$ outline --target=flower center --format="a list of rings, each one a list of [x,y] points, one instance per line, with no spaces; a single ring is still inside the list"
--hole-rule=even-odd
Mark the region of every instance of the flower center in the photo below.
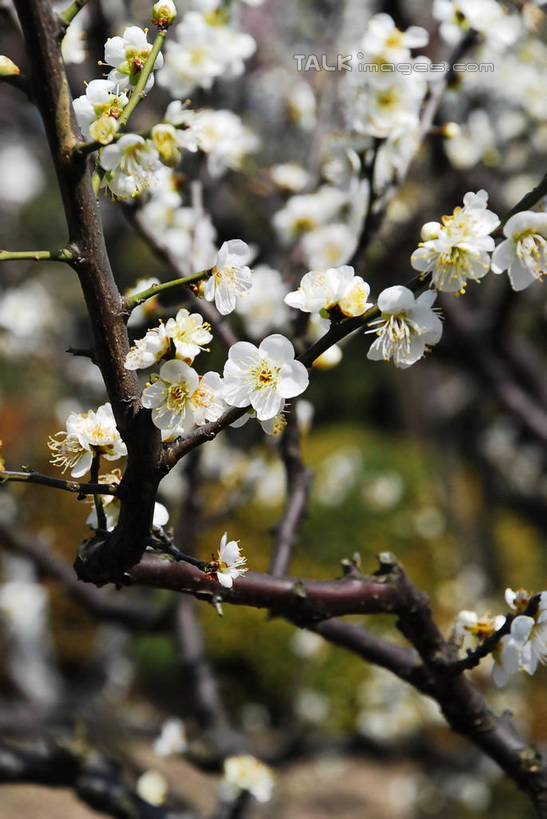
[[[188,396],[188,390],[186,385],[176,384],[172,384],[168,390],[166,404],[168,410],[172,412],[179,412],[183,410]]]

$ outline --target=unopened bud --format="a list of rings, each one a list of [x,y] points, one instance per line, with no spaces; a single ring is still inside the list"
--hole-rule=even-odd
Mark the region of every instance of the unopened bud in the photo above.
[[[442,136],[448,139],[454,138],[460,135],[461,131],[460,125],[453,121],[446,123],[441,126],[441,132]]]
[[[159,2],[155,3],[152,10],[152,20],[154,24],[160,28],[166,28],[172,24],[178,14],[174,2],[171,0],[159,0]]]
[[[18,66],[8,57],[0,54],[0,76],[11,76],[20,74],[20,70]]]
[[[421,231],[421,239],[424,241],[428,241],[433,239],[438,238],[441,228],[441,224],[437,222],[431,221],[423,225]]]

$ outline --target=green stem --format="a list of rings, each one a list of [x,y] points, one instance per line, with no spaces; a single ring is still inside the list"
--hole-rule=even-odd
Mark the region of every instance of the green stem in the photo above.
[[[89,494],[97,495],[98,494],[117,494],[118,488],[117,486],[106,484],[99,484],[96,482],[85,483],[61,479],[40,473],[33,470],[20,472],[4,470],[0,474],[0,483],[13,482],[24,482],[40,484],[82,495]]]
[[[118,122],[119,130],[123,130],[135,108],[144,96],[144,90],[147,81],[154,67],[158,55],[161,50],[167,33],[159,31],[155,39],[154,43],[140,74],[139,78],[128,103],[123,110]]]
[[[148,299],[155,296],[160,292],[186,285],[210,277],[211,270],[204,270],[186,277],[173,280],[163,283],[151,286],[151,287],[126,298],[126,308],[130,311]]]
[[[88,0],[73,0],[75,1],[61,13],[61,19],[67,27],[82,8],[86,5]]]
[[[13,260],[21,260],[28,259],[36,261],[44,260],[55,261],[65,261],[67,262],[73,258],[73,254],[65,248],[55,251],[10,251],[4,250],[0,251],[0,261]]]
[[[99,494],[94,494],[94,500],[95,508],[97,515],[97,528],[104,531],[107,529],[106,518],[101,497]],[[93,457],[90,473],[91,481],[98,484],[100,462],[100,454],[96,452]]]

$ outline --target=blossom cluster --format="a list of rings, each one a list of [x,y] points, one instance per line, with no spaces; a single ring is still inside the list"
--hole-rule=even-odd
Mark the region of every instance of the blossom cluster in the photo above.
[[[429,347],[440,340],[442,333],[441,319],[433,307],[436,294],[428,290],[416,298],[410,289],[400,285],[396,285],[383,290],[378,296],[377,307],[380,317],[369,322],[370,329],[366,333],[375,333],[377,337],[368,353],[368,359],[391,361],[399,368],[407,368],[422,358]],[[368,301],[371,287],[360,277],[355,275],[351,265],[324,271],[314,270],[305,274],[298,290],[287,294],[284,300],[287,304],[304,312],[317,314],[335,319],[363,316],[374,310],[374,303]]]
[[[509,632],[503,635],[496,644],[492,653],[493,658],[492,677],[495,684],[500,687],[506,685],[510,677],[520,670],[532,675],[536,672],[539,663],[547,664],[547,592],[543,591],[538,596],[538,604],[533,616],[526,614],[533,595],[522,589],[515,591],[507,588],[505,594],[505,599],[508,605],[517,615],[512,617]],[[479,617],[475,612],[464,610],[459,613],[454,632],[455,639],[461,645],[468,634],[477,644],[496,634],[505,624],[506,618],[502,614],[495,617],[485,616]]]
[[[411,265],[422,274],[431,274],[431,287],[447,292],[465,293],[468,282],[481,280],[491,268],[497,275],[507,270],[512,288],[516,291],[523,290],[547,272],[547,214],[530,211],[522,211],[509,218],[503,228],[505,240],[496,247],[492,232],[501,224],[496,214],[487,209],[488,194],[484,189],[476,193],[468,192],[463,198],[463,207],[457,207],[451,216],[443,216],[442,222],[429,222],[423,225],[421,233],[422,241],[411,257]]]

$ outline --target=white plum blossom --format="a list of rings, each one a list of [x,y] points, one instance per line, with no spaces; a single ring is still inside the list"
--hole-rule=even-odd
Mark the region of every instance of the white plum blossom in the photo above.
[[[531,675],[535,673],[538,663],[547,664],[547,591],[540,593],[537,611],[534,617],[529,617],[522,615],[516,617],[512,624],[512,628],[516,621],[522,621],[516,629],[515,639],[521,646],[520,662],[521,668]]]
[[[382,138],[392,137],[416,128],[419,121],[420,108],[427,90],[424,71],[404,73],[395,70],[363,73],[357,72],[348,72],[345,78],[344,92],[345,114],[348,125],[359,134]],[[412,65],[423,63],[425,67],[428,62],[427,58],[421,57],[411,61]]]
[[[202,209],[199,191],[199,183],[192,184],[192,207],[183,207],[181,197],[175,190],[171,171],[164,167],[161,173],[166,173],[165,183],[159,188],[153,187],[152,194],[141,210],[143,219],[156,236],[159,244],[173,253],[180,259],[180,265],[184,275],[191,275],[198,272],[211,269],[217,256],[216,232],[209,215]]]
[[[210,574],[215,576],[218,582],[226,588],[232,588],[234,580],[241,576],[247,571],[246,565],[246,559],[241,553],[238,542],[233,540],[228,541],[228,536],[226,531],[221,538],[220,545],[217,555],[210,564]]]
[[[231,111],[223,109],[217,110],[203,109],[198,112],[186,111],[187,129],[180,132],[185,141],[192,140],[201,151],[207,154],[207,168],[212,177],[218,177],[228,169],[239,170],[245,155],[255,152],[259,146],[259,140],[255,133],[243,124],[239,116]]]
[[[190,314],[187,309],[181,308],[177,313],[175,318],[170,318],[165,325],[166,334],[175,346],[176,357],[185,361],[190,364],[200,352],[207,349],[205,345],[211,342],[213,338],[210,325],[204,321],[202,316],[196,313]]]
[[[90,469],[94,455],[102,455],[109,460],[116,460],[127,454],[127,449],[118,432],[110,403],[106,403],[98,408],[96,412],[91,410],[84,414],[70,412],[66,422],[66,431],[59,432],[49,438],[48,446],[53,456],[50,463],[63,468],[63,472],[70,468],[72,477],[77,478],[83,476]]]
[[[104,58],[105,63],[113,67],[107,77],[122,90],[130,89],[136,85],[141,71],[152,49],[152,45],[148,42],[146,31],[136,26],[130,26],[125,29],[122,36],[116,36],[108,39],[105,45]],[[152,70],[147,80],[144,92],[148,94],[154,83],[154,74]],[[163,65],[164,59],[161,51],[156,58],[154,70],[159,70]]]
[[[492,257],[492,272],[499,274],[507,270],[511,286],[516,291],[524,290],[535,281],[540,280],[547,272],[547,213],[541,213],[529,211],[524,211],[511,216],[504,225],[503,232],[506,238],[495,250]]]
[[[102,504],[106,519],[106,527],[108,531],[113,530],[118,523],[121,502],[119,497],[111,494],[99,495]],[[153,526],[158,527],[164,526],[170,517],[166,507],[157,502],[154,504],[153,521]],[[115,469],[112,473],[104,474],[99,476],[99,483],[112,486],[120,485],[121,479],[121,474],[119,470]],[[93,507],[86,521],[91,528],[98,529],[98,524],[97,512],[94,504],[94,500],[90,499]]]
[[[131,348],[126,357],[125,368],[129,370],[145,369],[160,361],[168,351],[170,346],[171,339],[166,330],[166,325],[161,322],[156,328],[149,329],[143,338],[136,340],[135,345]]]
[[[274,782],[273,774],[270,768],[253,756],[249,755],[230,756],[224,760],[224,774],[220,787],[220,794],[222,799],[228,802],[235,801],[242,792],[249,792],[258,802],[267,803],[271,798]]]
[[[165,43],[165,66],[158,75],[158,82],[169,90],[173,96],[184,97],[191,93],[197,87],[209,89],[217,77],[230,78],[238,76],[244,72],[244,61],[252,55],[256,48],[256,43],[250,35],[236,31],[227,25],[223,25],[220,21],[210,22],[200,11],[192,10],[186,13],[174,30],[174,37]]]
[[[302,166],[295,162],[288,162],[275,165],[270,168],[270,176],[273,182],[280,188],[296,193],[301,191],[306,188],[310,181],[310,175]]]
[[[477,281],[486,275],[490,267],[490,252],[494,250],[495,244],[493,237],[489,235],[500,223],[499,217],[487,208],[488,194],[484,189],[477,193],[467,192],[463,200],[463,207],[456,207],[451,216],[443,216],[442,223],[434,222],[426,223],[422,228],[421,235],[423,240],[411,256],[412,267],[424,274],[431,273],[431,286],[438,290],[464,293],[469,280]]]
[[[325,269],[329,267],[335,267],[343,264],[352,256],[356,246],[358,234],[346,224],[337,222],[317,229],[305,234],[302,240],[301,247],[305,262],[310,268],[319,269]]]
[[[348,202],[348,194],[344,191],[329,185],[323,185],[315,193],[292,196],[287,202],[284,208],[276,212],[273,217],[273,225],[281,240],[284,244],[288,244],[296,238],[308,231],[313,231],[331,221]]]
[[[501,50],[514,43],[523,28],[518,15],[508,14],[496,0],[433,0],[433,15],[441,23],[440,28],[441,35],[448,43],[456,44],[462,37],[463,31],[473,28],[487,38],[488,44]]]
[[[135,134],[126,134],[115,143],[107,146],[101,150],[99,157],[100,164],[106,172],[103,184],[109,187],[114,195],[121,198],[133,197],[138,195],[152,184],[154,176],[162,167],[158,153],[152,141]]]
[[[241,296],[252,287],[252,270],[246,265],[252,255],[246,243],[238,239],[234,239],[223,243],[218,253],[216,262],[212,269],[210,278],[206,282],[204,288],[204,296],[207,301],[214,301],[219,312],[224,316],[235,310],[237,297]]]
[[[158,374],[154,374],[143,392],[142,403],[147,408],[152,409],[152,421],[162,432],[162,441],[170,441],[189,432],[194,426],[217,420],[226,408],[222,393],[222,380],[218,374],[212,371],[201,376],[185,362],[177,359],[164,362]]]
[[[155,373],[143,392],[142,401],[144,407],[152,410],[152,422],[169,437],[176,432],[181,434],[190,430],[194,424],[194,417],[190,400],[199,385],[199,377],[196,371],[184,362],[176,359],[165,362],[160,368],[159,375]]]
[[[429,345],[437,344],[442,334],[442,322],[432,306],[437,295],[430,291],[425,291],[416,300],[412,291],[403,286],[396,285],[381,292],[378,298],[378,306],[382,317],[369,323],[371,329],[366,333],[376,333],[378,337],[370,347],[366,358],[373,360],[392,360],[396,367],[407,368],[423,357]]]
[[[374,304],[367,302],[371,287],[360,277],[355,275],[353,267],[345,265],[337,268],[330,268],[326,270],[312,270],[305,274],[297,291],[293,291],[285,296],[285,303],[294,308],[305,312],[314,313],[331,310],[337,306],[345,316],[357,316],[361,315],[371,308]]]
[[[66,64],[81,64],[86,59],[87,53],[85,46],[85,41],[84,22],[88,23],[87,9],[83,8],[78,14],[70,23],[61,42],[61,51],[63,59]]]
[[[366,56],[367,61],[390,63],[400,63],[408,60],[410,53],[410,49],[421,47],[427,45],[429,38],[427,31],[419,26],[411,26],[404,31],[399,30],[395,25],[393,18],[389,14],[380,13],[371,17],[368,23],[366,32],[361,41],[361,46]]]
[[[224,368],[224,384],[223,397],[229,405],[237,407],[252,406],[261,422],[275,417],[283,408],[286,399],[299,395],[307,388],[309,380],[307,369],[302,363],[295,360],[294,348],[290,341],[280,334],[274,334],[265,338],[258,347],[248,342],[238,342],[230,348],[228,359]]]
[[[221,378],[218,373],[211,371],[199,377],[199,382],[197,388],[190,397],[189,402],[195,424],[202,425],[208,422],[217,420],[220,417],[227,407],[222,395],[223,384]]]
[[[291,83],[287,101],[288,103],[289,116],[296,126],[305,132],[313,131],[316,125],[317,117],[317,103],[314,92],[310,84],[303,80]]]
[[[106,79],[99,79],[91,81],[87,86],[85,94],[74,100],[73,104],[78,124],[86,140],[96,140],[104,144],[110,143],[118,129],[118,119],[128,101],[127,95],[119,90],[117,86],[113,81]]]
[[[183,722],[177,718],[168,718],[162,725],[160,734],[154,744],[154,751],[156,755],[166,758],[175,754],[182,754],[187,750],[188,744],[185,726]]]
[[[237,312],[244,317],[246,327],[250,335],[254,337],[262,336],[268,330],[274,327],[281,328],[285,323],[288,317],[288,311],[284,303],[284,297],[288,289],[282,279],[280,272],[266,265],[259,265],[253,269],[252,288],[237,299]]]
[[[474,611],[462,610],[458,615],[454,629],[454,635],[458,643],[462,643],[466,635],[470,635],[479,642],[491,636],[502,627],[505,622],[505,616],[499,615],[492,617],[485,615],[479,617]]]

